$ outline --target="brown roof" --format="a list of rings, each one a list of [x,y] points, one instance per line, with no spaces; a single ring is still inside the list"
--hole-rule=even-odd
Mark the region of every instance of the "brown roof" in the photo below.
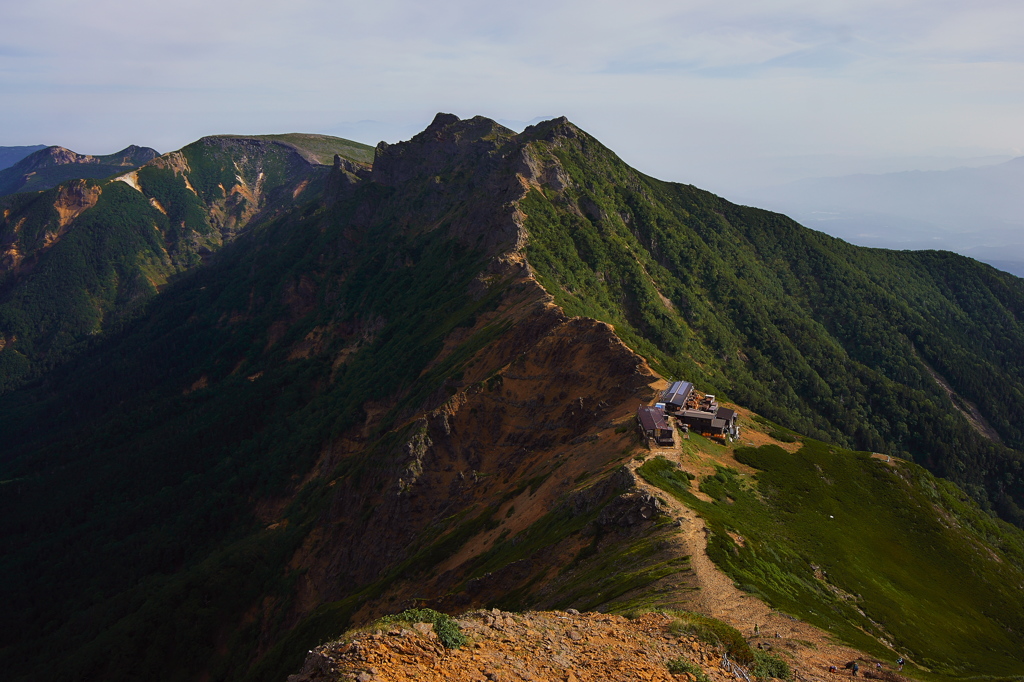
[[[638,418],[644,431],[650,431],[658,429],[663,430],[669,430],[670,426],[666,423],[664,413],[660,408],[652,407],[641,407],[638,411]]]

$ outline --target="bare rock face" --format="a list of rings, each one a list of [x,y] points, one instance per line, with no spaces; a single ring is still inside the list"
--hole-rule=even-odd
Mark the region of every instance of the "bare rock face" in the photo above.
[[[71,181],[60,187],[54,206],[59,215],[59,228],[65,228],[82,213],[96,204],[102,191],[100,185],[79,179]]]
[[[649,494],[637,491],[618,496],[603,510],[597,522],[603,526],[615,526],[626,528],[634,526],[653,519],[657,516],[665,513],[659,500]]]
[[[537,520],[550,512],[594,518],[606,506],[598,525],[633,531],[655,518],[658,502],[638,492],[634,475],[621,464],[608,464],[628,457],[633,431],[615,433],[618,421],[631,418],[637,401],[653,396],[651,369],[616,337],[612,326],[586,318],[567,318],[532,279],[524,278],[494,313],[478,322],[479,328],[509,324],[507,331],[476,355],[460,381],[449,385],[455,393],[402,428],[392,451],[376,454],[374,465],[359,482],[341,479],[334,489],[334,500],[322,534],[315,534],[294,560],[306,568],[298,589],[322,602],[343,598],[351,585],[370,583],[410,556],[434,526],[471,534],[444,557],[433,578],[394,585],[394,595],[451,601],[452,608],[467,609],[524,586],[561,560],[560,551],[574,555],[591,537],[569,537],[562,549],[550,548],[535,556],[516,558],[479,576],[471,575],[477,559],[503,533],[513,542]],[[472,526],[474,518],[490,513],[492,521],[472,531],[458,531],[446,520],[456,515]],[[453,348],[479,330],[471,328],[452,341]],[[388,602],[384,597],[367,606],[374,614]],[[338,444],[334,457],[345,458],[345,444]]]
[[[332,169],[328,178],[324,193],[324,204],[332,205],[341,200],[352,196],[357,185],[362,181],[368,179],[372,173],[368,168],[344,158],[340,154],[335,154]]]
[[[468,643],[456,649],[446,649],[416,624],[390,628],[387,632],[373,629],[355,631],[310,651],[299,674],[288,676],[288,682],[317,682],[323,680],[409,682],[492,682],[517,681],[602,682],[609,680],[645,680],[651,682],[693,682],[700,677],[710,682],[732,682],[753,678],[754,651],[732,650],[731,655],[719,641],[704,639],[688,631],[671,613],[647,613],[633,619],[597,612],[580,612],[574,609],[515,613],[496,609],[471,611],[459,617],[457,623]],[[835,644],[826,632],[763,639],[755,648],[769,651],[786,661],[795,680],[823,682],[837,675],[829,672],[829,666],[850,658],[860,661],[865,677],[890,682],[908,682],[890,663]]]

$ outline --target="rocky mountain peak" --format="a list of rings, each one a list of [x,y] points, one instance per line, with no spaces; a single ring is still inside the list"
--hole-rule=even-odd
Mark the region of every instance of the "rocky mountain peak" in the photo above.
[[[549,141],[554,141],[560,138],[567,138],[572,139],[587,136],[582,130],[569,121],[567,117],[562,116],[549,120],[540,122],[526,128],[522,134],[523,138],[531,140],[536,140],[543,139]]]
[[[373,180],[383,185],[396,186],[416,177],[440,175],[460,165],[465,171],[488,173],[494,167],[489,162],[497,151],[516,138],[515,132],[487,118],[479,116],[463,120],[452,114],[439,113],[425,130],[407,141],[394,144],[380,143],[377,147],[374,165]]]
[[[105,158],[109,159],[108,163],[112,163],[117,165],[134,166],[145,164],[159,156],[159,152],[154,149],[146,147],[142,147],[133,144]]]

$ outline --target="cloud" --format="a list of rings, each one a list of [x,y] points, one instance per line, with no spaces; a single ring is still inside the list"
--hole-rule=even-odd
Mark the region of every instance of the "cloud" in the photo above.
[[[728,4],[706,0],[614,2],[607,0],[524,0],[513,5],[464,0],[412,1],[295,0],[289,4],[264,0],[135,0],[40,0],[0,5],[0,116],[1,144],[28,144],[48,139],[98,153],[133,142],[170,149],[212,131],[353,130],[394,140],[426,124],[437,110],[523,121],[548,113],[569,115],[649,172],[686,180],[717,165],[773,154],[920,153],[938,145],[993,149],[1024,146],[1018,123],[1024,111],[1024,5],[984,0],[969,4],[947,0],[740,0]]]

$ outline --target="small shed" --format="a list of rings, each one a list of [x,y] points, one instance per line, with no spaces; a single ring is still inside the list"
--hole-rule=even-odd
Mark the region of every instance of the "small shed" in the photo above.
[[[663,445],[670,446],[674,444],[673,430],[666,420],[664,411],[656,407],[640,407],[638,411],[638,420],[641,430],[646,438],[650,440],[654,440],[658,445]]]
[[[737,424],[737,415],[734,410],[727,408],[718,408],[716,415],[717,418],[723,420],[725,424],[724,429],[725,434],[733,438],[739,438],[739,427]]]

